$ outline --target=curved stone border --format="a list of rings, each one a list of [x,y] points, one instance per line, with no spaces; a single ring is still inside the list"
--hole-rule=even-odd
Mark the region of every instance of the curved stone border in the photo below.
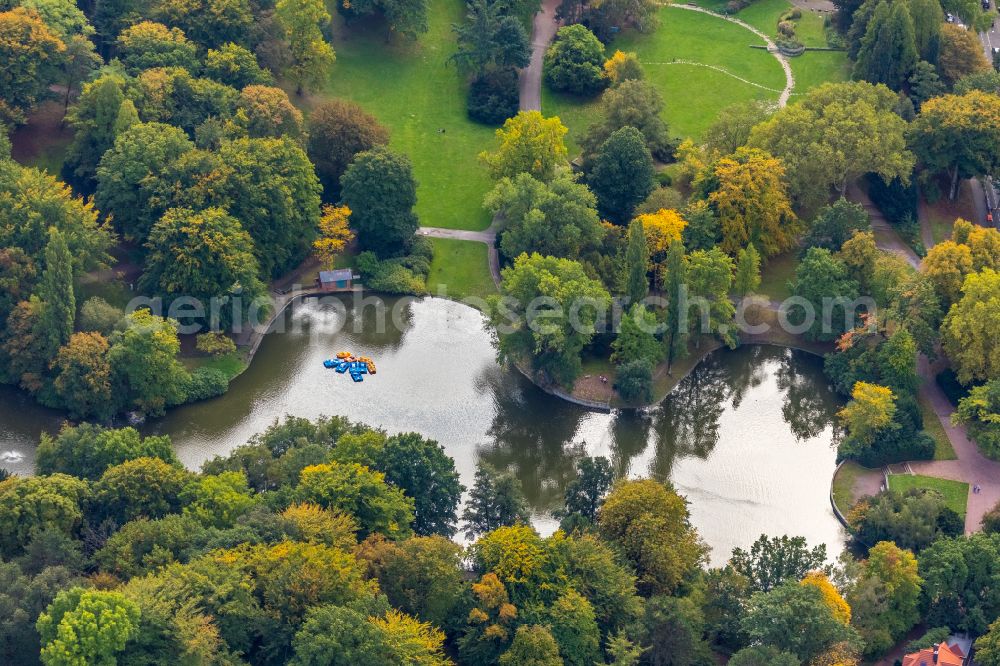
[[[771,38],[759,29],[739,19],[724,15],[698,6],[687,4],[670,4],[668,7],[700,12],[737,24],[755,34],[765,41],[768,51],[774,56],[781,66],[785,74],[786,84],[779,97],[778,102],[779,107],[786,106],[795,84],[791,67],[786,57],[779,52],[777,46]]]
[[[840,510],[836,503],[834,496],[833,488],[836,478],[842,467],[847,461],[840,461],[837,466],[831,480],[829,495],[830,502],[833,509],[834,513],[838,520],[849,533],[850,531],[850,527],[845,517]]]

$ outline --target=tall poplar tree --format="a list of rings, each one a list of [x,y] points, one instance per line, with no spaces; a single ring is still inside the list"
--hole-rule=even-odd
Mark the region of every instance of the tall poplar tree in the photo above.
[[[674,241],[670,246],[663,267],[663,290],[668,300],[665,317],[665,327],[663,339],[668,372],[674,359],[681,357],[686,353],[688,334],[687,322],[682,312],[684,305],[680,298],[682,290],[686,288],[686,267],[684,261],[684,248],[682,242]]]
[[[648,293],[648,282],[647,273],[649,257],[649,252],[646,240],[642,219],[634,219],[630,224],[628,230],[628,244],[625,257],[625,286],[624,290],[629,303],[636,303],[644,299]]]
[[[913,21],[905,3],[881,3],[875,10],[862,41],[855,66],[855,77],[874,83],[882,83],[894,90],[900,90],[909,77],[918,59]]]
[[[45,250],[45,265],[38,291],[38,297],[44,302],[38,322],[40,338],[44,340],[48,358],[53,357],[59,348],[67,342],[72,335],[76,309],[73,280],[72,258],[64,236],[56,227],[50,227],[49,232],[49,241]]]

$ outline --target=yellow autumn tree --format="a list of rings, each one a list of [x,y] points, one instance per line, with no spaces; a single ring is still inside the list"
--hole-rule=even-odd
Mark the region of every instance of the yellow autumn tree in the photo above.
[[[313,245],[316,256],[324,264],[332,267],[336,259],[354,238],[354,234],[349,227],[350,208],[346,206],[340,206],[324,205],[319,223],[319,236]]]
[[[332,509],[327,509],[315,504],[301,503],[290,506],[281,513],[282,518],[289,521],[297,529],[299,540],[315,543],[320,543],[339,548],[347,551],[353,549],[357,542],[356,535],[359,528],[357,523],[351,515]]]
[[[721,249],[733,256],[749,243],[753,243],[765,258],[773,256],[792,248],[801,226],[791,207],[785,181],[785,169],[781,160],[760,149],[740,148],[732,155],[718,159],[712,171],[714,178],[706,179],[712,183],[707,198],[719,217],[722,233]]]
[[[866,443],[871,441],[876,431],[891,424],[896,411],[895,396],[890,388],[865,382],[857,382],[854,386],[852,392],[852,399],[838,414],[847,427],[851,435]]]
[[[446,635],[434,626],[393,609],[387,612],[384,617],[373,617],[368,621],[381,631],[384,643],[394,658],[392,662],[409,664],[413,666],[446,666],[452,663],[444,653],[443,645]]]
[[[543,117],[539,111],[521,111],[517,115],[506,120],[503,126],[496,131],[497,151],[483,151],[479,157],[489,169],[494,179],[514,178],[521,173],[528,173],[537,180],[548,181],[554,177],[558,167],[566,165],[568,152],[564,142],[564,137],[568,130],[558,117]]]
[[[705,152],[703,148],[690,139],[686,139],[678,145],[674,156],[678,166],[675,176],[675,181],[683,187],[690,186],[698,176],[706,171],[707,166]]]
[[[850,623],[851,615],[851,609],[849,605],[846,601],[839,593],[831,582],[826,574],[821,571],[813,571],[806,574],[806,576],[800,581],[802,585],[810,585],[819,589],[822,594],[824,602],[837,620],[846,625]]]
[[[633,52],[623,52],[617,49],[612,57],[607,60],[604,64],[604,75],[610,82],[612,86],[616,86],[627,80],[631,80],[642,79],[644,75],[637,55]]]
[[[654,213],[638,215],[636,219],[642,222],[650,258],[651,265],[657,265],[663,261],[669,247],[672,242],[681,240],[682,234],[687,222],[676,210],[668,209],[661,209]]]

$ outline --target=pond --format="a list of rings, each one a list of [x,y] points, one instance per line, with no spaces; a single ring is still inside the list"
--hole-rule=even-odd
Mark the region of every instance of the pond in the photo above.
[[[184,464],[194,469],[213,455],[226,453],[286,414],[310,417],[339,414],[394,432],[415,431],[438,440],[453,458],[465,484],[470,486],[478,459],[513,470],[522,481],[540,531],[550,533],[557,523],[547,512],[558,503],[578,456],[607,455],[618,474],[669,479],[690,502],[692,521],[713,551],[713,564],[724,563],[733,547],[749,545],[760,533],[804,535],[811,544],[826,543],[832,555],[842,550],[844,535],[829,506],[829,484],[835,467],[834,416],[841,403],[822,375],[821,359],[805,353],[776,347],[749,346],[712,353],[659,406],[641,412],[595,413],[544,393],[518,373],[497,366],[490,334],[477,310],[442,299],[386,300],[387,325],[375,307],[335,301],[305,300],[285,317],[285,331],[266,336],[251,366],[221,398],[176,409],[144,429],[170,435]],[[58,428],[59,414],[39,408],[15,390],[1,389],[0,406],[0,464],[13,472],[30,473],[38,432]],[[379,373],[358,383],[321,365],[341,349],[374,358]]]

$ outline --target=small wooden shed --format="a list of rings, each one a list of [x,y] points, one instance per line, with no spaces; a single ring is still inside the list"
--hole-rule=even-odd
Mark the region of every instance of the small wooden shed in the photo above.
[[[329,271],[320,271],[318,279],[318,286],[320,291],[329,292],[348,290],[352,289],[353,271],[350,269],[340,269]]]

